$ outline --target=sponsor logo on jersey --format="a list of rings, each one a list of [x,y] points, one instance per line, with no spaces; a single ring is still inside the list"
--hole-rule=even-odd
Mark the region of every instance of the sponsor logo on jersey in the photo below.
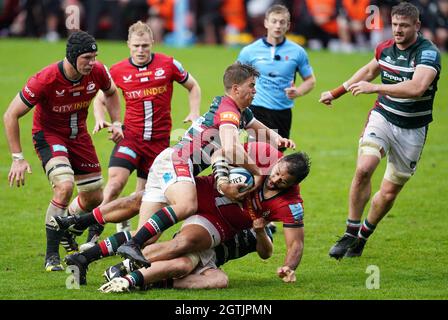
[[[53,106],[52,110],[53,112],[62,113],[70,112],[87,108],[89,107],[90,103],[91,100],[85,100],[87,101],[83,101],[71,104],[64,105],[58,106]]]
[[[403,77],[398,76],[394,75],[391,74],[386,71],[383,70],[383,77],[384,77],[397,82],[402,82],[408,80],[410,79],[408,78],[403,76]]]
[[[296,223],[298,223],[302,221],[303,220],[304,212],[302,205],[299,203],[295,204],[288,205],[291,211],[291,212]]]
[[[86,92],[87,94],[96,93],[97,89],[96,91],[96,84],[94,83],[90,83],[87,85]]]
[[[172,181],[173,177],[171,173],[167,172],[163,174],[163,178],[165,183],[168,183],[171,179]]]
[[[56,144],[57,145],[52,145],[53,152],[61,152],[68,153],[68,151],[66,147],[62,145]]]
[[[159,77],[165,74],[165,70],[161,69],[159,69],[153,74],[157,77]]]
[[[139,73],[135,75],[137,78],[148,77],[152,75],[152,71],[147,71],[145,72]]]
[[[437,52],[433,50],[423,50],[421,56],[422,62],[432,62],[436,61],[437,57]]]
[[[396,59],[399,60],[407,61],[408,59],[402,55],[401,55]]]
[[[120,153],[125,154],[133,158],[134,159],[136,159],[137,155],[133,150],[128,147],[122,146],[120,146],[117,152]]]
[[[168,89],[167,84],[163,86],[147,88],[143,90],[141,90],[129,91],[125,92],[126,98],[131,99],[137,99],[150,96],[154,96],[160,94],[162,94],[168,91]]]
[[[394,64],[395,62],[395,60],[394,62],[390,56],[387,56],[385,59],[386,62],[389,63]]]
[[[69,90],[70,93],[73,92],[81,91],[85,89],[85,87],[83,86],[77,86],[79,87],[74,87]]]
[[[238,126],[240,122],[240,118],[239,115],[234,112],[223,112],[221,113],[220,114],[220,121],[223,122],[231,122],[237,125]]]
[[[64,88],[62,91],[56,91],[58,90],[55,91],[56,95],[56,97],[63,97],[65,92]]]
[[[125,77],[127,76],[123,76],[124,83],[127,83],[132,81],[131,78],[132,80],[132,75],[128,75],[130,76]]]
[[[34,98],[35,96],[35,95],[26,85],[24,89],[26,93],[30,96]]]

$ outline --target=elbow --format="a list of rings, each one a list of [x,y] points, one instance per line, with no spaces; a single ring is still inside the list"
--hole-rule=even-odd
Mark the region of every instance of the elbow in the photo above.
[[[272,255],[273,251],[271,250],[268,251],[259,253],[259,257],[263,260],[265,260],[269,259]]]

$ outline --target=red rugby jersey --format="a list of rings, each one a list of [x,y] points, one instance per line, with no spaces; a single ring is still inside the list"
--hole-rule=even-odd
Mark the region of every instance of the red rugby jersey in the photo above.
[[[185,71],[180,63],[171,57],[158,53],[153,53],[150,62],[143,66],[138,66],[133,63],[131,58],[124,59],[111,67],[111,74],[115,83],[122,91],[126,103],[126,107],[124,123],[125,127],[125,134],[131,134],[144,140],[161,139],[169,139],[172,125],[171,114],[171,102],[173,91],[173,82],[184,83],[188,78],[188,72]]]
[[[33,134],[42,130],[46,132],[50,132],[56,135],[74,139],[80,134],[87,133],[86,120],[88,113],[88,109],[91,101],[99,90],[107,91],[111,85],[111,79],[106,67],[98,61],[94,64],[93,68],[90,74],[82,77],[76,81],[69,80],[63,73],[63,61],[49,65],[36,74],[31,77],[19,94],[23,102],[30,108],[36,106],[33,118]]]

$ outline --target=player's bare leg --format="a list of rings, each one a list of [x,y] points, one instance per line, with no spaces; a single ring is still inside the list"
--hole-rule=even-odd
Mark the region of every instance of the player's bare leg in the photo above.
[[[369,237],[374,231],[377,225],[393,206],[395,200],[403,186],[395,184],[385,179],[383,179],[380,190],[373,196],[368,214],[358,234],[358,238],[356,244],[349,248],[345,256],[350,257],[359,257],[362,253],[365,245]]]
[[[349,196],[349,210],[346,231],[344,234],[329,251],[329,256],[340,260],[346,253],[350,247],[354,245],[357,240],[357,236],[361,223],[362,214],[370,198],[371,192],[371,178],[380,161],[379,157],[371,155],[360,155],[358,158],[357,165],[354,177],[352,181]]]

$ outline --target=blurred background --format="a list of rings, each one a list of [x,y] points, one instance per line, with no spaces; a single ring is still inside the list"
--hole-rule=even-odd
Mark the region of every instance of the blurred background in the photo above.
[[[266,34],[263,24],[265,10],[273,4],[280,3],[288,7],[292,15],[290,32],[288,38],[312,50],[328,49],[332,51],[343,52],[365,51],[371,49],[379,42],[390,37],[390,8],[401,1],[390,0],[383,1],[361,0],[293,0],[285,1],[263,0],[0,0],[0,37],[31,37],[53,42],[66,37],[70,31],[78,28],[87,31],[99,39],[126,40],[128,27],[137,20],[147,21],[154,31],[156,43],[175,46],[186,46],[196,44],[222,44],[234,46],[244,45]],[[415,0],[410,2],[418,6],[421,13],[422,31],[425,36],[430,39],[443,51],[447,50],[448,28],[448,0]]]

